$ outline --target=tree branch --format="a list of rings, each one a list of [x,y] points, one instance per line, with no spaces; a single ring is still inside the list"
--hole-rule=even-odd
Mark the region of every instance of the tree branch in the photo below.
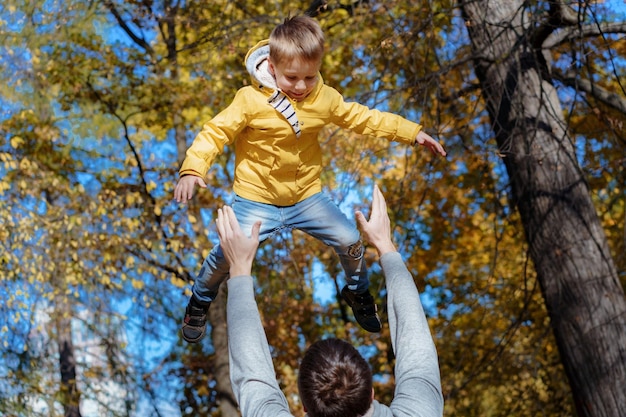
[[[550,7],[548,13],[548,18],[538,27],[537,27],[532,36],[531,43],[538,49],[544,42],[556,29],[569,26],[578,26],[580,22],[578,14],[562,0],[550,2]]]
[[[613,23],[591,24],[580,27],[571,27],[559,32],[553,33],[545,39],[542,45],[542,49],[550,49],[565,42],[569,41],[571,37],[582,38],[604,34],[614,33],[615,34],[626,34],[626,22],[615,22]]]
[[[347,11],[350,16],[353,16],[356,8],[361,6],[365,4],[369,4],[369,0],[356,0],[351,3],[347,4],[340,3],[333,6],[329,5],[327,0],[313,0],[305,12],[305,14],[311,17],[315,17],[322,13],[329,12],[333,10],[342,9]]]
[[[153,50],[149,44],[143,37],[139,37],[128,25],[123,18],[111,0],[106,0],[104,3],[105,5],[111,12],[120,26],[124,31],[136,44],[142,48],[152,56],[153,56]]]
[[[176,28],[176,16],[178,12],[178,5],[173,2],[165,6],[165,17],[158,24],[164,23],[166,27],[166,30],[162,30],[165,43],[166,43],[168,54],[167,56],[169,61],[174,62],[177,60],[177,56],[176,45],[177,41]]]
[[[327,10],[328,4],[327,0],[314,0],[309,6],[307,10],[306,9],[305,14],[311,17],[316,17],[323,12]]]
[[[592,82],[587,79],[583,79],[576,74],[573,70],[564,73],[554,70],[553,76],[568,86],[584,92],[604,104],[626,115],[626,99],[603,88]]]

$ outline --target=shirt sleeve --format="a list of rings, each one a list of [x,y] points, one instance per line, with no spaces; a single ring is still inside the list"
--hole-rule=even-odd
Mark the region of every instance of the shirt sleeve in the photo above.
[[[353,131],[362,134],[385,138],[391,141],[396,141],[414,146],[417,134],[421,131],[422,127],[420,124],[410,121],[403,117],[393,113],[376,110],[355,102],[346,102],[339,92],[328,86],[328,94],[332,95],[331,101],[334,103],[332,107],[332,122],[339,126]]]
[[[288,403],[277,382],[269,347],[254,297],[253,281],[251,276],[240,276],[228,279],[227,321],[231,384],[236,398],[239,404],[242,415],[248,417],[293,417],[289,410]]]
[[[208,171],[216,156],[222,153],[226,145],[233,143],[238,133],[245,128],[247,124],[246,97],[247,91],[245,87],[238,91],[230,105],[223,110],[209,121],[205,123],[202,129],[197,135],[186,153],[186,157],[179,171],[180,176],[190,174],[205,178]]]
[[[399,253],[391,252],[382,256],[380,260],[387,284],[387,292],[388,316],[393,349],[396,356],[395,371],[396,387],[393,401],[390,406],[393,416],[438,417],[443,416],[443,401],[437,352],[419,296],[412,276],[406,267]]]

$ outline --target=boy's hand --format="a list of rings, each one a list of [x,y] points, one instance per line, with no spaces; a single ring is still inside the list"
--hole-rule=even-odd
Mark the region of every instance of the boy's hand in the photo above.
[[[208,187],[201,177],[193,175],[185,175],[180,178],[175,188],[174,195],[175,200],[179,203],[185,203],[192,198],[195,186],[197,185],[203,188]]]
[[[422,130],[421,130],[416,137],[416,143],[425,147],[431,150],[435,154],[439,154],[446,157],[447,154],[442,145],[437,141],[429,135]]]
[[[365,217],[362,212],[356,210],[356,219],[361,229],[366,240],[378,250],[379,257],[387,253],[397,251],[393,243],[391,237],[391,230],[390,221],[387,210],[387,206],[383,195],[377,185],[374,185],[372,204],[369,222]]]

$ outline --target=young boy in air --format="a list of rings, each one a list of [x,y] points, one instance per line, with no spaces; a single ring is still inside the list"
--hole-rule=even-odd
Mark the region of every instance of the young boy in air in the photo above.
[[[248,52],[245,62],[253,84],[239,89],[230,105],[205,124],[187,151],[174,194],[176,200],[181,203],[191,199],[196,186],[207,188],[204,179],[215,157],[223,151],[224,146],[235,144],[234,201],[232,207],[242,229],[247,234],[258,220],[262,223],[259,239],[263,241],[286,227],[299,229],[322,241],[336,251],[346,275],[346,285],[341,292],[361,327],[370,332],[380,332],[381,326],[374,300],[368,288],[369,284],[360,236],[356,225],[343,214],[321,187],[322,153],[317,134],[329,123],[362,134],[371,135],[412,145],[419,144],[442,156],[447,154],[440,144],[422,130],[420,125],[394,114],[370,109],[358,103],[346,102],[338,91],[324,84],[319,72],[324,52],[324,35],[318,21],[306,16],[296,16],[287,19],[272,30],[269,40],[260,42]],[[228,277],[229,268],[219,244],[214,246],[205,260],[194,283],[182,326],[183,339],[191,343],[199,342],[205,333],[208,308],[217,294],[220,284]]]

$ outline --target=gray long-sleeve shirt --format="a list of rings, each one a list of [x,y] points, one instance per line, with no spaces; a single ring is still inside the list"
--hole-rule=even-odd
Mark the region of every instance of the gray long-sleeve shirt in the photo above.
[[[387,285],[389,322],[392,344],[396,357],[395,372],[396,386],[393,400],[388,407],[374,400],[372,417],[395,417],[404,416],[437,417],[443,415],[443,402],[437,353],[415,284],[399,253],[391,252],[382,256],[380,260]],[[254,296],[253,279],[249,276],[232,277],[228,282],[228,292],[227,313],[231,383],[242,413],[243,417],[286,417],[291,416],[286,399],[277,382],[268,344]]]

